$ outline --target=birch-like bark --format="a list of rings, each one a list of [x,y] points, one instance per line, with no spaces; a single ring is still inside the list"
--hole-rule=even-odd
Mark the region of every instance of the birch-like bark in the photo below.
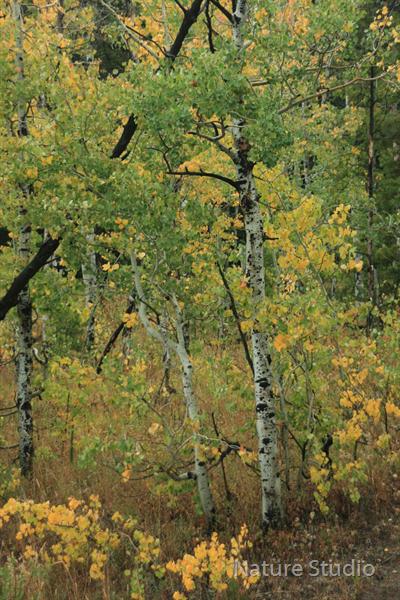
[[[278,464],[278,439],[275,415],[275,400],[272,387],[273,382],[268,337],[256,321],[257,308],[265,300],[265,272],[263,238],[263,222],[260,209],[259,196],[255,183],[253,172],[254,165],[249,158],[250,144],[244,132],[245,120],[237,118],[233,122],[232,132],[234,141],[235,155],[234,159],[239,187],[240,205],[244,218],[246,237],[246,275],[252,294],[255,320],[251,335],[253,357],[256,412],[256,420],[262,499],[262,525],[264,531],[280,524],[282,517],[281,486]],[[242,33],[248,10],[247,0],[238,0],[233,15],[232,25],[234,42],[238,53],[242,55],[245,50]]]
[[[171,355],[170,348],[168,342],[167,316],[164,313],[160,319],[160,330],[163,340],[163,387],[167,393],[173,393],[174,391],[170,383],[171,363]]]
[[[94,234],[89,234],[87,237],[88,246],[87,257],[86,261],[82,265],[82,274],[83,282],[85,287],[86,305],[90,311],[86,328],[86,333],[85,344],[88,351],[92,350],[95,340],[95,309],[98,291],[96,253],[91,249],[94,239]]]
[[[215,521],[215,508],[211,492],[208,473],[206,464],[204,460],[200,455],[200,440],[196,431],[199,421],[199,416],[197,402],[193,389],[192,377],[193,375],[193,367],[187,347],[187,337],[185,334],[185,327],[179,307],[175,302],[177,319],[177,332],[178,342],[176,350],[180,360],[182,368],[182,379],[184,396],[189,418],[195,429],[193,438],[194,444],[195,472],[199,496],[203,511],[207,519],[208,528],[211,529]]]
[[[372,307],[378,305],[378,296],[376,283],[377,281],[377,272],[374,263],[374,252],[373,233],[375,212],[374,208],[375,180],[375,169],[376,165],[375,146],[375,117],[376,95],[376,89],[377,83],[375,79],[375,66],[370,66],[370,75],[371,79],[370,84],[369,107],[368,140],[368,165],[367,192],[369,201],[368,214],[367,250],[368,268],[368,294]],[[369,327],[371,326],[372,318],[371,310],[368,317]]]
[[[32,349],[33,344],[32,329],[32,306],[30,296],[29,288],[27,285],[20,294],[17,306],[18,325],[17,328],[17,356],[16,363],[17,405],[19,417],[19,460],[22,475],[29,478],[32,474],[34,450],[33,439],[32,396],[32,360],[33,356]],[[29,254],[29,230],[27,227],[20,233],[19,244],[19,255],[24,258]]]
[[[32,306],[29,289],[29,284],[26,284],[18,295],[17,310],[18,323],[16,333],[17,346],[16,375],[16,383],[17,389],[16,394],[19,419],[19,460],[22,475],[28,477],[32,476],[34,450],[33,441],[32,396],[31,382],[32,378],[33,341],[32,332]],[[15,35],[16,51],[15,58],[17,77],[20,82],[24,81],[23,23],[23,17],[20,4],[14,0],[12,7],[15,24]],[[21,204],[20,211],[21,225],[18,243],[18,252],[24,263],[28,263],[30,256],[30,247],[31,227],[26,221],[27,207]],[[26,108],[23,103],[18,101],[18,137],[24,137],[28,135]],[[21,186],[25,202],[29,202],[30,188],[28,184]]]
[[[192,378],[193,374],[193,368],[187,348],[187,337],[185,333],[185,325],[177,302],[174,302],[177,316],[177,323],[176,327],[178,342],[172,339],[158,327],[153,326],[147,315],[145,298],[135,254],[132,251],[131,258],[135,286],[138,300],[138,311],[139,317],[148,334],[162,344],[167,343],[170,350],[176,353],[181,363],[182,371],[182,382],[185,402],[189,419],[193,426],[194,459],[195,465],[194,469],[200,503],[207,522],[208,529],[211,530],[215,522],[216,511],[211,491],[208,472],[206,464],[200,455],[200,438],[197,431],[199,415],[197,401],[193,388]]]

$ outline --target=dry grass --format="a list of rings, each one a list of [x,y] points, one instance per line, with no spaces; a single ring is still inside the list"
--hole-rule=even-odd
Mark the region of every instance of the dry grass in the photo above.
[[[352,558],[360,558],[377,566],[377,574],[371,578],[320,578],[303,577],[265,578],[254,588],[246,592],[233,591],[225,596],[213,596],[204,588],[199,588],[192,598],[242,598],[331,600],[368,600],[372,597],[395,600],[400,584],[399,552],[400,506],[399,478],[381,464],[372,465],[367,484],[362,487],[360,504],[356,507],[338,485],[329,499],[331,514],[325,517],[318,512],[309,481],[304,481],[297,487],[298,454],[292,447],[294,470],[291,490],[286,490],[287,528],[278,532],[270,532],[265,539],[259,535],[259,487],[257,475],[236,456],[230,456],[225,462],[226,475],[231,496],[228,500],[221,469],[213,469],[212,482],[218,508],[220,539],[226,542],[246,522],[254,543],[251,562],[272,561],[307,564],[311,558],[343,563]],[[159,490],[152,479],[124,482],[121,477],[107,462],[106,454],[88,468],[77,467],[76,458],[86,439],[93,435],[104,436],[112,419],[115,434],[123,433],[126,425],[126,403],[119,407],[110,401],[115,390],[103,375],[99,390],[92,392],[82,409],[74,429],[75,462],[70,461],[70,428],[59,425],[65,420],[65,409],[56,398],[51,402],[40,399],[35,400],[36,445],[38,449],[33,480],[22,484],[15,492],[21,498],[62,503],[70,496],[86,498],[91,494],[98,494],[107,516],[117,511],[137,517],[142,528],[161,539],[162,561],[180,557],[205,536],[204,520],[197,509],[195,490],[189,488],[177,497]],[[14,584],[8,584],[16,600],[85,600],[130,598],[122,573],[127,566],[117,552],[102,584],[91,582],[85,569],[73,568],[68,571],[59,565],[51,570],[25,573],[20,564]],[[220,432],[230,440],[240,439],[242,444],[255,446],[252,428],[246,428],[252,413],[252,397],[234,398],[239,389],[232,380],[231,371],[221,369],[213,381],[213,367],[215,363],[223,364],[226,356],[222,348],[213,348],[206,360],[199,361],[196,377],[199,400],[205,415],[215,414]],[[178,420],[184,413],[178,377],[175,372],[173,384],[178,391],[156,405],[158,409]],[[162,376],[158,363],[157,351],[149,345],[148,349],[152,357],[144,377],[158,389]],[[13,376],[11,368],[5,368],[0,372],[3,407],[12,398]],[[176,581],[167,574],[166,581],[151,588],[151,598],[171,598]],[[141,439],[153,416],[147,413],[140,422],[129,421],[129,435]],[[239,348],[230,360],[237,365],[238,379],[243,387],[249,377]],[[5,565],[15,542],[3,536],[0,543],[0,563]],[[15,441],[16,419],[10,418],[3,429],[5,440]],[[13,461],[16,450],[2,451],[2,464]],[[79,382],[71,381],[70,394],[77,394]],[[154,456],[160,457],[161,450],[154,440]],[[213,433],[210,418],[206,428]],[[0,600],[12,600],[4,596],[0,594]],[[146,439],[148,449],[153,441]]]

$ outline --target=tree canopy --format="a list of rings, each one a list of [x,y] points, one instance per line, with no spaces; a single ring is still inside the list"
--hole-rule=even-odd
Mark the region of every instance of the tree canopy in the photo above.
[[[235,563],[258,555],[304,515],[321,523],[366,505],[377,493],[377,480],[387,481],[398,468],[399,394],[399,160],[400,4],[363,0],[184,0],[55,0],[0,0],[0,321],[0,527],[6,531],[0,546],[0,569],[5,597],[72,598],[255,598],[262,589],[259,574],[233,571]],[[35,563],[34,595],[27,595],[26,569]],[[283,552],[292,542],[283,536],[273,552]]]

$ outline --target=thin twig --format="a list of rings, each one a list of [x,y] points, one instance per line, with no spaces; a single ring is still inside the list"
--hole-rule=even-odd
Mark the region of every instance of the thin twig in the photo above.
[[[236,323],[244,350],[247,362],[254,376],[254,368],[253,363],[248,346],[246,337],[242,329],[241,325],[240,318],[236,305],[234,297],[226,277],[221,266],[217,260],[217,265],[220,275],[229,298],[232,312],[235,318]]]

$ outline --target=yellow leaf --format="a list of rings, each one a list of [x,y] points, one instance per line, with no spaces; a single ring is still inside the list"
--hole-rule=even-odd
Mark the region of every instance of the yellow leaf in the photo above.
[[[155,422],[149,427],[148,432],[151,435],[155,435],[158,431],[162,430],[162,426],[159,423]]]
[[[352,259],[349,260],[347,267],[350,270],[354,269],[358,272],[360,272],[361,271],[363,267],[363,263],[362,260],[356,259],[358,260]]]
[[[253,326],[253,321],[251,320],[245,320],[241,322],[241,328],[243,332],[247,332],[251,330]]]
[[[276,337],[273,343],[274,346],[277,351],[280,352],[287,347],[287,343],[286,336],[285,336],[281,333],[279,333]]]
[[[44,157],[41,158],[41,163],[44,165],[48,165],[52,163],[54,159],[55,158],[51,155]]]
[[[126,327],[130,329],[131,328],[135,325],[137,324],[138,320],[137,314],[133,313],[125,313],[122,319],[125,324]]]
[[[132,471],[130,468],[128,468],[124,470],[121,475],[122,475],[123,482],[125,483],[129,481],[131,477]]]
[[[38,175],[38,170],[36,167],[32,167],[32,168],[27,169],[26,174],[27,177],[31,179],[33,179],[37,177]]]

